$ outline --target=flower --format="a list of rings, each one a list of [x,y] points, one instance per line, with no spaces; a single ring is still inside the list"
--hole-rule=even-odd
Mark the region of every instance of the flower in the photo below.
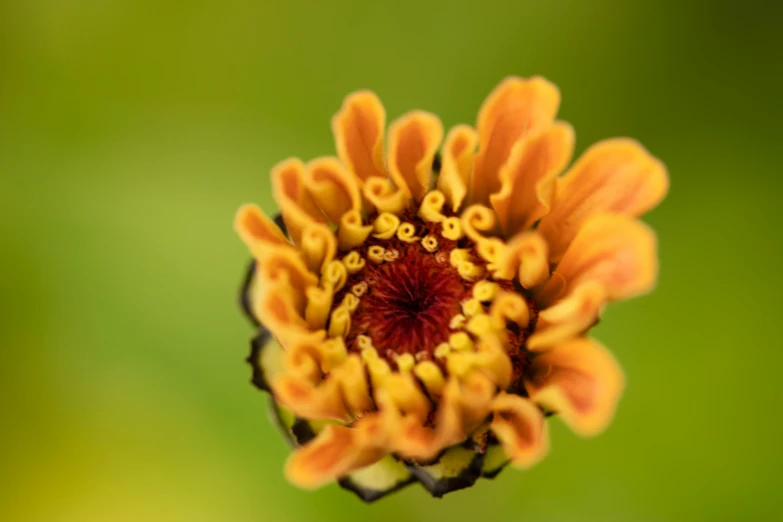
[[[434,497],[471,485],[480,477],[494,477],[507,463],[526,469],[548,453],[547,416],[555,414],[581,436],[600,433],[612,419],[625,378],[614,358],[601,344],[585,335],[608,302],[649,292],[658,276],[655,233],[636,218],[661,202],[669,187],[665,167],[633,139],[611,139],[592,146],[561,176],[573,153],[574,133],[570,125],[555,120],[560,91],[544,78],[508,78],[499,84],[480,107],[476,128],[458,124],[445,137],[438,117],[416,110],[391,123],[384,157],[385,108],[371,91],[350,94],[332,121],[338,157],[318,158],[306,164],[295,158],[280,162],[272,172],[273,192],[282,216],[273,221],[253,204],[240,207],[234,226],[254,257],[242,293],[243,307],[258,328],[249,358],[256,386],[271,393],[277,422],[295,448],[286,465],[287,479],[302,488],[315,488],[335,480],[369,502],[413,482],[420,482]]]

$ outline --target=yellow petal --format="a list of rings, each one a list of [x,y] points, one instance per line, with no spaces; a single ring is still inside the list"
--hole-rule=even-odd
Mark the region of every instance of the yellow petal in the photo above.
[[[361,206],[361,201],[359,189],[356,178],[347,172],[336,158],[324,157],[308,162],[305,178],[305,183],[307,188],[320,208],[333,223],[339,224],[342,215],[351,210],[359,210]]]
[[[350,354],[341,365],[334,370],[334,376],[340,383],[344,399],[349,409],[354,415],[358,415],[374,407],[372,399],[369,392],[367,376],[359,355],[355,354]]]
[[[437,187],[446,197],[453,211],[457,212],[462,205],[467,193],[467,185],[472,170],[478,136],[475,130],[466,125],[459,125],[450,130],[442,149],[442,164]]]
[[[481,107],[478,118],[477,128],[479,139],[479,148],[471,181],[469,185],[471,201],[477,203],[488,203],[490,195],[500,190],[499,169],[507,160],[515,143],[524,136],[551,124],[556,114],[560,100],[559,92],[556,86],[540,77],[526,79],[511,77],[501,82],[490,94]]]
[[[498,253],[494,267],[494,278],[510,280],[516,277],[525,289],[532,289],[545,282],[549,276],[548,248],[545,241],[536,231],[526,231],[512,238],[505,247]]]
[[[325,224],[314,224],[306,227],[303,231],[300,246],[300,250],[307,266],[309,270],[316,274],[320,274],[327,264],[333,260],[336,254],[337,248],[337,243],[333,233]]]
[[[291,158],[280,163],[274,168],[271,175],[274,197],[278,204],[289,235],[295,243],[299,246],[303,230],[307,227],[317,223],[322,223],[327,220],[306,188],[304,176],[304,166],[301,161],[295,158]]]
[[[614,139],[601,142],[588,149],[556,184],[550,213],[542,219],[537,229],[549,243],[550,257],[553,262],[559,261],[584,222],[593,215],[604,213],[614,213],[632,216],[639,216],[656,206],[667,193],[669,182],[665,166],[657,159],[652,156],[636,141],[629,139]]]
[[[389,133],[389,145],[388,160],[391,177],[398,189],[406,189],[416,202],[420,202],[424,195],[430,188],[433,160],[443,137],[443,129],[440,121],[435,115],[421,111],[414,111],[403,116],[391,125]]]
[[[612,419],[624,385],[623,373],[616,361],[609,351],[597,342],[586,338],[573,338],[534,358],[525,383],[531,399],[548,410],[556,412],[573,430],[583,435],[594,435],[602,431]]]
[[[286,464],[286,475],[289,481],[298,486],[304,488],[314,489],[356,470],[369,465],[381,459],[384,455],[384,451],[372,446],[366,446],[359,443],[362,437],[357,429],[340,426],[329,425],[310,442],[297,450],[290,456]]]
[[[478,243],[485,239],[485,235],[490,235],[495,230],[496,224],[496,220],[495,213],[487,207],[478,204],[474,204],[465,209],[461,216],[462,224],[465,233],[473,242]]]
[[[430,410],[430,403],[409,373],[395,373],[389,375],[385,380],[383,386],[388,393],[391,400],[394,405],[401,413],[414,416],[422,423],[426,420]]]
[[[574,145],[574,132],[571,126],[562,122],[557,122],[552,125],[517,141],[508,160],[500,169],[500,191],[490,196],[490,201],[497,214],[501,229],[506,237],[527,229],[549,211],[556,176],[566,167],[572,156]]]
[[[525,468],[532,466],[545,456],[549,446],[547,425],[541,412],[535,404],[528,399],[515,395],[500,392],[495,398],[492,405],[493,417],[490,428],[502,445],[508,457],[514,466]]]
[[[340,110],[333,118],[332,125],[338,156],[351,172],[361,180],[365,180],[373,176],[386,177],[386,172],[383,162],[383,144],[385,121],[385,111],[381,102],[372,91],[359,91],[347,97]]]
[[[367,180],[363,188],[362,192],[368,203],[380,213],[400,214],[408,205],[410,198],[406,187],[397,188],[393,187],[390,179],[374,177]]]

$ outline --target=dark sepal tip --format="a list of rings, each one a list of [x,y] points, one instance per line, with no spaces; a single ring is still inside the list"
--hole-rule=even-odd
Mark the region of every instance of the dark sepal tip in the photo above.
[[[412,476],[409,478],[396,484],[390,488],[385,490],[375,490],[361,487],[352,481],[349,477],[345,477],[338,480],[338,485],[343,488],[353,493],[365,503],[372,503],[386,496],[396,492],[402,489],[416,481],[416,477]]]
[[[441,479],[435,479],[425,470],[414,465],[407,465],[408,469],[433,497],[440,498],[446,494],[473,486],[477,480],[481,478],[484,458],[483,454],[476,453],[470,463],[458,476]]]
[[[268,343],[271,338],[271,334],[261,326],[256,336],[251,339],[251,350],[249,355],[246,360],[252,369],[251,383],[262,391],[270,392],[270,389],[262,367],[260,361],[261,352]]]

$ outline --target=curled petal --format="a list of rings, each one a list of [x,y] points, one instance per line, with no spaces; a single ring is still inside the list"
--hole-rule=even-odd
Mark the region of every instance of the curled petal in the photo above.
[[[544,283],[549,276],[548,249],[545,241],[536,231],[526,231],[512,238],[503,249],[499,251],[494,264],[494,276],[499,279],[511,280],[516,276],[524,288],[532,289]]]
[[[331,230],[325,224],[314,224],[306,227],[302,233],[300,248],[302,255],[309,270],[316,274],[320,274],[327,264],[333,260],[337,251],[337,242]]]
[[[513,394],[501,393],[493,400],[492,408],[493,417],[490,428],[502,445],[513,466],[527,468],[538,462],[548,452],[548,434],[546,422],[541,412],[535,404],[527,399]]]
[[[391,177],[398,188],[405,190],[419,203],[430,187],[433,160],[443,137],[443,130],[440,120],[434,115],[421,111],[414,111],[402,117],[391,125],[390,129],[388,158]]]
[[[328,425],[317,437],[304,446],[297,449],[289,458],[286,464],[286,474],[289,481],[302,488],[314,489],[351,472],[369,465],[381,459],[385,452],[377,447],[366,445],[359,429],[333,425]]]
[[[602,431],[612,419],[624,385],[623,373],[616,361],[609,351],[597,342],[586,338],[575,338],[554,347],[549,351],[535,357],[525,381],[526,388],[529,392],[531,400],[556,413],[575,431],[585,436],[594,435]]]
[[[272,180],[274,197],[278,204],[289,235],[295,243],[299,246],[303,230],[307,227],[317,223],[322,223],[327,220],[306,188],[304,176],[304,166],[300,160],[293,158],[279,163],[273,170],[271,176]]]
[[[550,247],[551,262],[559,261],[585,221],[596,214],[609,213],[638,216],[655,207],[663,198],[668,190],[669,181],[665,166],[657,159],[652,156],[636,141],[629,139],[614,139],[601,142],[588,149],[565,175],[556,183],[551,212],[542,219],[537,230],[544,236]]]
[[[490,201],[497,214],[501,229],[506,236],[528,229],[539,219],[549,211],[556,176],[566,167],[571,158],[574,146],[574,132],[571,126],[562,122],[557,122],[552,125],[517,141],[512,150],[508,161],[500,168],[500,191],[490,196]]]
[[[497,193],[500,188],[500,168],[507,160],[515,143],[521,138],[551,124],[556,114],[560,100],[559,91],[555,85],[539,77],[528,79],[509,77],[493,90],[480,109],[477,126],[479,141],[479,148],[470,185],[470,196],[473,203],[488,203],[490,194]]]
[[[263,261],[259,263],[259,273],[265,284],[270,286],[274,285],[293,296],[294,304],[299,313],[303,313],[306,301],[305,294],[306,288],[317,285],[318,281],[317,277],[311,273],[302,258],[294,250],[287,250],[277,249],[266,256]]]
[[[495,228],[496,222],[495,213],[490,209],[482,205],[475,204],[468,207],[461,216],[462,224],[465,234],[473,241],[478,243],[485,239],[484,233],[490,234]]]
[[[408,206],[410,199],[407,189],[403,188],[394,188],[388,179],[378,177],[374,177],[367,180],[363,188],[363,194],[365,198],[378,212],[383,213],[399,214]]]
[[[362,219],[361,213],[357,210],[354,210],[344,213],[339,223],[338,238],[338,245],[341,251],[346,251],[362,245],[374,228],[370,225],[364,225]]]
[[[366,180],[373,176],[386,177],[386,172],[383,162],[383,142],[385,122],[385,111],[381,102],[375,94],[369,91],[359,91],[346,98],[341,109],[333,118],[332,125],[338,155],[342,162],[361,180]]]
[[[258,309],[258,316],[262,323],[285,345],[292,341],[299,340],[303,338],[314,339],[322,339],[326,333],[322,331],[312,332],[303,315],[304,311],[300,311],[297,306],[297,301],[295,293],[289,285],[281,283],[264,288],[264,294],[259,300]]]
[[[337,158],[325,157],[311,161],[307,166],[305,181],[307,188],[314,199],[323,212],[332,222],[338,224],[342,215],[351,210],[358,211],[361,205],[360,193],[356,178],[344,170]]]
[[[438,182],[438,188],[446,197],[453,211],[457,213],[465,199],[467,192],[467,185],[473,167],[474,155],[478,137],[475,130],[466,125],[460,125],[453,128],[447,136],[442,151],[442,164]]]

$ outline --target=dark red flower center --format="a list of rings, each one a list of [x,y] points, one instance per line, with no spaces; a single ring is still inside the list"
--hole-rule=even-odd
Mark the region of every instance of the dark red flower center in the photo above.
[[[428,358],[440,343],[446,342],[450,333],[449,324],[453,317],[460,313],[460,303],[470,295],[470,284],[461,278],[456,269],[449,264],[448,260],[428,252],[419,243],[405,246],[398,259],[372,268],[368,271],[369,289],[354,314],[352,332],[362,332],[370,337],[379,354],[386,357],[408,353]]]

